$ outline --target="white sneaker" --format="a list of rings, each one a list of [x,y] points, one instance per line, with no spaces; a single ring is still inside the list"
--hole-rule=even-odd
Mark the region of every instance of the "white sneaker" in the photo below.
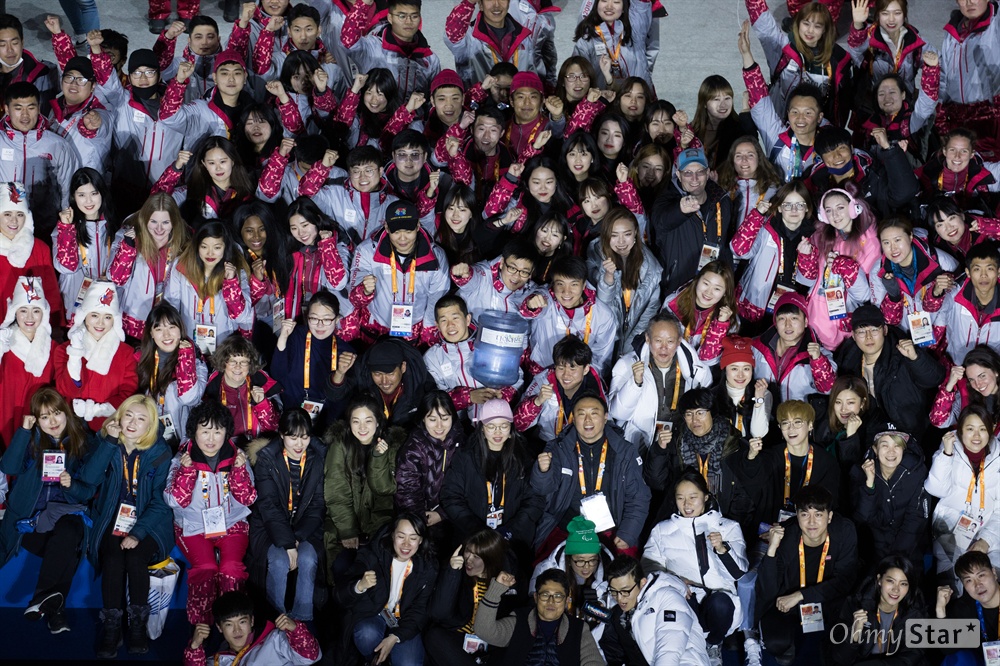
[[[707,650],[710,666],[722,666],[722,648],[721,644],[717,645],[708,644],[707,646]]]
[[[745,639],[744,647],[746,655],[745,664],[747,666],[761,666],[761,650],[760,643],[756,640],[752,638]]]

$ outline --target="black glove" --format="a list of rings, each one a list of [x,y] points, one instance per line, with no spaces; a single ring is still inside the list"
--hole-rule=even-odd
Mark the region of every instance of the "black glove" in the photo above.
[[[881,278],[882,284],[886,292],[889,299],[894,302],[900,302],[902,294],[898,280],[890,274],[884,274]]]

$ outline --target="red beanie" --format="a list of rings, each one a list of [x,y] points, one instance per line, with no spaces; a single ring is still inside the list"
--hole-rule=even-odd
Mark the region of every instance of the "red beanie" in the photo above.
[[[722,347],[723,349],[720,362],[720,368],[724,368],[733,363],[745,363],[754,364],[754,360],[751,348],[751,340],[745,337],[735,336],[727,336],[722,341]]]
[[[776,301],[774,308],[773,322],[776,326],[778,312],[781,307],[787,304],[793,305],[801,311],[803,315],[807,315],[807,301],[805,297],[797,292],[786,292]]]
[[[213,66],[213,74],[218,70],[221,65],[229,63],[235,63],[246,69],[245,59],[235,50],[228,49],[219,53],[215,58]]]
[[[540,78],[535,72],[519,72],[512,77],[512,81],[510,89],[512,93],[518,89],[523,88],[529,88],[537,90],[540,93],[544,94],[544,88]]]
[[[430,90],[432,95],[438,88],[446,86],[456,87],[465,92],[464,84],[458,74],[453,69],[443,69],[435,76],[431,83]]]

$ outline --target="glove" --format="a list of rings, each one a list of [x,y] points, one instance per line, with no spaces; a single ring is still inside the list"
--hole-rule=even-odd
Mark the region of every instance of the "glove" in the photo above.
[[[73,409],[75,414],[80,418],[85,420],[89,420],[87,416],[87,404],[89,401],[92,405],[92,401],[85,400],[81,399],[73,399]]]
[[[110,416],[115,413],[116,409],[111,403],[105,402],[100,403],[95,403],[92,412],[92,418],[105,418]]]
[[[888,275],[883,275],[881,278],[882,287],[884,288],[889,299],[894,302],[899,302],[901,299],[901,289],[898,281],[895,277],[891,277]]]
[[[501,526],[496,529],[497,534],[501,536],[505,541],[510,541],[512,538],[512,531],[509,527],[505,526]]]
[[[70,376],[75,382],[79,382],[81,378],[83,356],[85,351],[83,341],[84,330],[81,328],[71,334],[70,339],[70,345],[67,349],[68,358],[67,363],[67,370]]]
[[[0,355],[1,355],[10,349],[10,343],[13,332],[13,327],[0,329]]]

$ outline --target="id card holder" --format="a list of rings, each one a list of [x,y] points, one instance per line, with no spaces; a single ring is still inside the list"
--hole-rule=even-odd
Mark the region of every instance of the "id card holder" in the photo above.
[[[782,285],[775,285],[775,288],[766,306],[766,313],[773,313],[776,303],[783,294],[794,291],[794,290]]]
[[[408,337],[412,335],[412,324],[413,304],[406,304],[394,303],[391,310],[390,335],[396,337]]]
[[[203,355],[209,355],[213,354],[216,348],[216,339],[217,327],[213,325],[196,325],[196,345]]]
[[[720,254],[720,250],[719,246],[707,244],[704,244],[702,248],[697,271],[699,271],[707,264],[719,258]]]
[[[981,643],[985,662],[985,666],[1000,666],[1000,640]]]
[[[85,297],[86,293],[93,282],[92,278],[88,277],[84,277],[83,281],[74,302],[74,310],[79,307],[82,303]]]
[[[155,289],[154,302],[154,306],[159,304],[162,301],[165,287],[165,282],[161,282],[156,284]]]
[[[803,603],[799,605],[802,629],[803,633],[809,633],[824,632],[823,612],[821,603],[813,603],[809,604]]]
[[[207,538],[212,538],[224,536],[227,530],[226,525],[225,512],[222,506],[217,506],[208,508],[202,510],[202,514],[204,529],[204,536]]]
[[[65,469],[65,459],[66,453],[61,450],[44,450],[42,458],[42,473],[41,477],[43,483],[55,483],[60,481],[60,476]]]
[[[908,316],[908,320],[911,338],[915,346],[924,347],[932,346],[935,342],[933,330],[928,313],[924,312],[917,312]]]
[[[976,518],[964,511],[960,516],[953,531],[955,538],[957,547],[963,551],[967,550],[976,537],[982,525],[981,519]]]
[[[781,523],[795,516],[794,513],[785,509],[781,509],[779,512],[778,522]]]
[[[399,625],[399,621],[391,611],[387,608],[383,608],[380,614],[381,617],[386,624],[388,628],[397,628]]]
[[[597,493],[581,499],[580,506],[581,514],[588,520],[594,523],[596,532],[603,532],[611,529],[615,527],[614,519],[610,511],[606,496],[602,493]]]
[[[486,517],[487,525],[489,529],[495,529],[503,523],[503,506],[497,509],[488,513]]]
[[[281,297],[276,299],[272,305],[272,327],[273,331],[276,335],[280,335],[285,312],[285,298]]]
[[[316,417],[320,414],[324,406],[324,403],[304,399],[301,406],[310,416],[311,419],[315,421]]]
[[[845,318],[847,314],[846,301],[844,287],[838,287],[828,288],[824,290],[829,317],[831,321]]]
[[[672,421],[661,421],[657,420],[655,423],[655,428],[654,433],[657,437],[662,430],[672,431]]]
[[[135,506],[127,503],[122,502],[119,507],[113,529],[113,535],[120,537],[128,536],[137,521],[137,510]]]
[[[474,634],[465,634],[463,642],[463,650],[469,654],[474,654],[481,651],[486,651],[487,643],[483,640]]]
[[[598,42],[594,44],[594,50],[596,58],[600,59],[601,57],[609,55],[608,50],[606,46],[603,42]]]
[[[163,427],[163,439],[168,441],[175,438],[176,432],[171,416],[168,414],[164,414],[159,417],[160,422]]]

